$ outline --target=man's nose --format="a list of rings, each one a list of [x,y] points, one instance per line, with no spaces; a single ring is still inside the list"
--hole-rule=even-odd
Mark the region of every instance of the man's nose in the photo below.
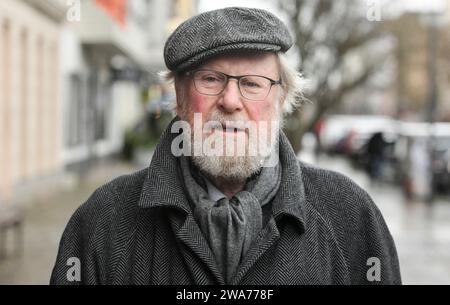
[[[218,106],[225,112],[231,113],[236,111],[240,111],[243,106],[242,102],[243,97],[240,93],[237,80],[230,79],[221,95],[221,97],[218,102]]]

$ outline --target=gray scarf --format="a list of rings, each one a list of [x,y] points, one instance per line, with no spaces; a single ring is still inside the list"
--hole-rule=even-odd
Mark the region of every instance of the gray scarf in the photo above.
[[[187,157],[181,156],[180,165],[188,197],[193,205],[193,214],[203,234],[207,240],[226,282],[230,282],[236,270],[262,228],[263,223],[262,206],[270,202],[278,191],[281,179],[281,169],[279,164],[273,167],[263,167],[258,174],[248,179],[244,190],[238,193],[230,199],[224,198],[216,202],[210,199],[207,191],[205,179],[191,163]]]

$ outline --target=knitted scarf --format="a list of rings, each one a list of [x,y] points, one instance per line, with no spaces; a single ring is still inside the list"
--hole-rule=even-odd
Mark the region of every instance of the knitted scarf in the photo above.
[[[245,256],[262,227],[263,222],[262,207],[271,201],[277,192],[281,181],[281,169],[279,164],[273,167],[262,167],[259,172],[248,179],[244,189],[231,198],[223,198],[216,202],[210,199],[207,190],[205,178],[192,163],[189,158],[182,156],[180,160],[180,166],[187,194],[191,202],[194,216],[204,236],[207,240],[226,282],[230,282],[239,265]]]

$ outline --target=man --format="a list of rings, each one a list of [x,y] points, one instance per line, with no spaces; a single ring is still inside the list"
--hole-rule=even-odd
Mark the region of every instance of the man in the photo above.
[[[365,191],[340,174],[312,167],[299,162],[281,128],[282,117],[296,106],[300,92],[298,75],[284,62],[283,55],[293,43],[285,25],[271,13],[262,10],[245,8],[227,8],[198,15],[179,26],[166,42],[164,57],[169,71],[167,78],[173,80],[176,92],[176,117],[162,136],[149,167],[134,174],[120,177],[99,188],[73,215],[63,235],[51,282],[56,284],[262,284],[401,284],[397,255],[393,240],[379,211]],[[74,262],[78,263],[81,271],[77,270]]]

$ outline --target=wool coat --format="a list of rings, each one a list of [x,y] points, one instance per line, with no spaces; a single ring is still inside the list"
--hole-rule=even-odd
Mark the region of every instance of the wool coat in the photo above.
[[[135,173],[119,177],[97,189],[86,202],[79,207],[68,223],[62,236],[56,261],[50,280],[51,284],[243,284],[263,285],[294,284],[401,284],[399,265],[395,245],[381,213],[367,193],[347,177],[335,172],[311,166],[298,161],[286,137],[281,131],[279,155],[282,170],[280,187],[272,202],[263,210],[266,220],[262,230],[253,243],[230,282],[226,283],[219,269],[212,252],[192,213],[180,174],[179,161],[171,152],[171,143],[176,135],[171,133],[169,125],[156,149],[149,167]],[[79,270],[74,269],[74,257],[79,264]]]

